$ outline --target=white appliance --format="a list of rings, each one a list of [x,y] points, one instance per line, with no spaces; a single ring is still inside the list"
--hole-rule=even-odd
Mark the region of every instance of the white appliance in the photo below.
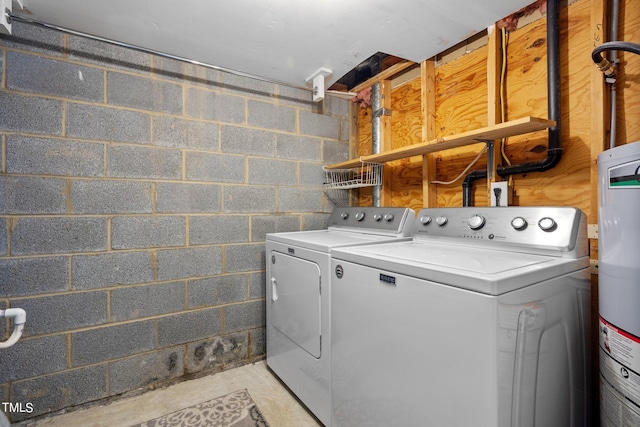
[[[638,220],[638,212],[640,208],[640,141],[619,146],[605,151],[598,156],[598,163],[600,187],[599,208],[599,307],[600,405],[601,423],[603,427],[640,425],[640,311],[637,306],[640,299],[640,268],[638,264],[640,249],[640,224]]]
[[[333,426],[533,427],[575,427],[589,424],[587,401],[589,396],[590,278],[585,214],[576,209],[559,207],[475,207],[422,209],[418,215],[411,241],[334,249],[332,253],[332,366]]]
[[[414,211],[404,208],[344,207],[334,209],[328,220],[328,228],[323,230],[277,233],[267,234],[266,240],[267,318],[267,365],[310,410],[324,425],[331,426],[331,396],[330,373],[331,336],[330,285],[330,253],[334,248],[347,245],[360,245],[386,241],[408,240],[413,225]]]

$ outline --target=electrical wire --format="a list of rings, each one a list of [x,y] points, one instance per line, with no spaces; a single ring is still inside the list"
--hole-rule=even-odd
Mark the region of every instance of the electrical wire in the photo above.
[[[466,167],[464,171],[461,172],[459,176],[454,179],[454,180],[446,182],[442,181],[431,181],[431,184],[434,184],[449,185],[454,183],[461,179],[476,162],[477,162],[487,149],[486,145],[478,154],[474,160]]]
[[[505,122],[506,115],[505,112],[505,82],[507,57],[508,34],[505,27],[501,28],[501,51],[502,55],[500,81],[500,100],[501,122]],[[505,149],[507,138],[501,138],[500,151],[502,159],[507,165],[511,166],[511,162],[506,153]],[[510,175],[508,181],[508,186],[512,186],[513,175]]]

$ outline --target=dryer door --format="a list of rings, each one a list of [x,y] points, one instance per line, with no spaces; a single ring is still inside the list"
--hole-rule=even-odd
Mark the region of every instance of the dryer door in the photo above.
[[[276,328],[314,357],[319,358],[321,354],[321,320],[320,309],[321,305],[320,292],[321,272],[319,266],[313,262],[278,252],[272,251],[271,255],[276,258],[271,267],[271,276],[268,284],[271,288],[271,323]]]

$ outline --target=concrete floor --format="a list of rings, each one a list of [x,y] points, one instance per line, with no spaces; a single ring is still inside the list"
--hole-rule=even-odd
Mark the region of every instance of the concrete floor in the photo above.
[[[267,368],[265,360],[212,375],[179,383],[163,389],[151,391],[140,395],[112,402],[108,404],[79,410],[35,421],[21,423],[17,425],[28,427],[125,427],[148,420],[242,389],[247,389],[252,398],[271,427],[317,427],[321,425],[293,396]]]

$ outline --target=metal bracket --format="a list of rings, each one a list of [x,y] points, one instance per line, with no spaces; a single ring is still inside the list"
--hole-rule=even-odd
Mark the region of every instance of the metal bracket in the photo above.
[[[489,183],[493,180],[493,173],[494,165],[493,167],[494,157],[494,140],[484,139],[476,139],[476,141],[485,143],[487,148],[487,177]]]
[[[11,35],[11,30],[10,15],[12,11],[12,0],[0,0],[0,34],[6,34]]]
[[[383,116],[392,116],[392,111],[391,109],[383,108],[379,108],[373,112],[373,118],[377,118]]]
[[[323,100],[325,96],[325,83],[324,81],[326,77],[332,74],[332,70],[327,68],[321,67],[305,80],[308,84],[312,80],[313,90],[313,101],[318,102]]]

